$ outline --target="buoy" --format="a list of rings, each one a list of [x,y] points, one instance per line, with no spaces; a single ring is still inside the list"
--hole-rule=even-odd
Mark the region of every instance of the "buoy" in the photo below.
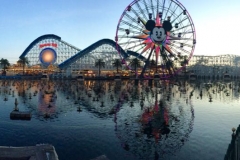
[[[133,107],[134,105],[132,100],[130,103],[130,107]]]
[[[78,102],[79,101],[75,100],[74,104],[78,104]]]
[[[81,97],[81,100],[84,101],[85,101],[84,97]]]
[[[18,106],[17,108],[18,102],[16,97],[15,99],[15,104],[14,102],[15,106],[14,111],[19,111]]]
[[[44,116],[44,118],[50,118],[50,114],[49,113],[45,113]]]
[[[51,97],[50,102],[53,102],[53,98],[52,99]]]
[[[140,103],[141,108],[144,104],[142,100],[141,99]]]
[[[49,108],[53,107],[49,102],[48,108]]]
[[[119,98],[118,102],[121,102],[121,99]]]
[[[77,109],[78,112],[81,112],[82,111],[80,105]]]

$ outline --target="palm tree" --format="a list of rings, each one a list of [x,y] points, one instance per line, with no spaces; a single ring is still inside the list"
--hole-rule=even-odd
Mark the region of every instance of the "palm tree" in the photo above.
[[[180,65],[184,67],[183,70],[184,68],[185,77],[186,79],[187,74],[186,76],[187,72],[186,67],[188,63],[187,56],[185,56],[180,59],[183,59],[183,61],[179,62],[182,64]]]
[[[114,68],[115,67],[117,70],[117,74],[119,70],[119,67],[122,67],[122,63],[120,59],[115,59],[113,63],[112,62]]]
[[[171,73],[171,75],[175,72],[175,68],[174,64],[172,60],[168,60],[166,63],[166,67],[169,72],[170,75]]]
[[[27,57],[23,57],[19,58],[20,59],[16,62],[19,63],[21,66],[22,64],[23,70],[23,76],[24,74],[24,70],[26,65],[29,65],[29,61]]]
[[[134,68],[135,74],[137,78],[137,68],[140,67],[141,67],[141,61],[139,59],[135,58],[130,61],[130,66]]]
[[[10,66],[10,64],[8,60],[6,59],[1,58],[0,63],[3,67],[4,71]]]
[[[152,59],[149,63],[149,68],[154,68],[154,66],[157,73],[157,65],[156,61]]]
[[[105,61],[104,63],[103,59],[98,59],[95,63],[95,67],[98,67],[99,71],[98,69],[98,76],[100,76],[100,70],[103,66],[104,69],[105,65]]]

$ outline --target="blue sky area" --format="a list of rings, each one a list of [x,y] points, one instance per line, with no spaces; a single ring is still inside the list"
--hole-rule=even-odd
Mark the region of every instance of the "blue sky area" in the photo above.
[[[54,34],[59,36],[65,41],[81,49],[85,48],[97,41],[104,38],[114,39],[118,22],[124,10],[133,0],[0,0],[0,58],[7,58],[11,63],[15,63],[20,55],[30,43],[38,37],[45,34]],[[240,43],[239,39],[240,35],[240,0],[180,0],[190,14],[195,25],[197,37],[197,43],[194,55],[200,55],[236,54],[240,56]]]

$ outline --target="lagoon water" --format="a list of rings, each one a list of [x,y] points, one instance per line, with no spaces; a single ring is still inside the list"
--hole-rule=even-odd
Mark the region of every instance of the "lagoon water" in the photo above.
[[[218,160],[223,159],[231,139],[231,129],[238,126],[240,122],[239,87],[239,82],[235,81],[227,82],[215,81],[217,82],[209,82],[167,81],[155,82],[151,85],[146,81],[142,81],[136,86],[133,81],[86,81],[82,82],[72,81],[63,81],[57,80],[53,81],[29,80],[11,80],[6,81],[2,80],[0,82],[1,91],[0,98],[0,146],[23,146],[34,145],[42,143],[48,143],[54,145],[60,160],[88,160],[105,154],[111,160],[163,159],[170,160]],[[16,98],[18,101],[18,107],[20,111],[31,111],[32,117],[30,121],[22,120],[11,120],[9,116],[14,107],[14,102]],[[4,102],[4,98],[9,99]]]

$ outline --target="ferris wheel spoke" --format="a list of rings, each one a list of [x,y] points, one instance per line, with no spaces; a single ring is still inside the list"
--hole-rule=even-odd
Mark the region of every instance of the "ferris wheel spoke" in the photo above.
[[[138,19],[140,18],[142,18],[141,17],[137,11],[133,8],[131,9],[133,13],[134,13],[136,17],[137,17],[139,18],[136,20],[138,24]],[[144,23],[142,23],[141,27],[144,28],[145,28]],[[143,20],[141,20],[141,21],[142,21]]]
[[[174,11],[172,11],[172,13],[170,17],[172,17],[175,13],[178,8],[179,7],[175,4],[176,9],[175,7]],[[173,8],[174,8],[174,7],[173,6]]]
[[[170,4],[165,15],[164,20],[165,20],[169,11],[170,6],[171,8],[172,2],[171,0],[170,3]]]
[[[159,0],[155,0],[157,1],[157,10],[159,7]]]
[[[147,53],[142,51],[144,50],[143,49],[146,47],[144,46],[142,47],[135,51],[133,51],[139,55],[137,56],[141,56],[145,57],[147,56],[143,56]],[[140,52],[140,53],[139,54],[139,52]]]
[[[184,43],[184,44],[179,42],[175,41],[174,45],[176,43],[181,45],[182,44],[184,45],[182,46],[188,46],[186,47],[192,48],[194,46],[186,43]]]
[[[174,53],[170,50],[172,49],[169,49],[165,47],[164,46],[164,50],[168,52],[170,55],[174,57]]]
[[[152,15],[153,20],[155,18],[154,14],[155,15],[154,13],[153,0],[149,0],[151,1],[151,5],[152,13],[151,12]]]
[[[188,17],[185,17],[185,18],[178,22],[178,24],[180,24],[184,22],[184,21],[188,19]]]
[[[183,13],[185,11],[181,12],[176,18],[175,16],[175,19],[170,22],[173,23],[178,19],[179,19],[179,18]],[[179,23],[178,22],[178,24],[179,24]]]
[[[137,19],[135,19],[132,17],[128,13],[125,14],[128,19],[134,22],[138,25],[138,22]],[[144,26],[141,26],[141,27],[144,27]],[[136,15],[137,17],[138,15]],[[136,13],[136,14],[138,14]],[[133,10],[133,9],[132,9]]]
[[[144,57],[143,55],[133,51],[128,50],[127,53],[129,55],[133,55],[137,58],[141,59],[142,61],[146,61],[145,55]]]
[[[180,52],[179,52],[174,48],[172,46],[171,50],[176,53],[180,54]]]
[[[162,10],[162,14],[163,15],[164,10],[165,6],[165,0],[164,0]],[[161,21],[162,21],[162,17],[161,15],[160,19],[161,17]]]
[[[119,35],[118,38],[125,38],[129,39],[130,37],[127,35]]]
[[[194,39],[193,35],[188,35],[190,36],[180,35],[182,34],[178,35],[178,37],[174,37],[170,36],[171,37],[167,40],[169,40],[174,43],[177,42],[181,41],[182,43],[187,41],[190,42],[188,41],[193,41]],[[185,37],[187,38],[184,38]]]
[[[187,38],[175,37],[171,37],[167,40],[173,41],[174,39],[174,41],[179,40],[194,40],[191,38]]]
[[[151,58],[154,48],[152,48],[148,57],[143,68],[140,76],[142,77],[143,76],[146,69],[149,64],[150,56]]]
[[[139,40],[133,41],[134,40],[126,42],[119,43],[117,44],[121,46],[122,45],[128,44],[135,43],[139,42],[140,44]]]
[[[176,30],[170,31],[173,32],[178,31],[187,27],[192,26],[191,24],[184,26],[180,28],[177,28]]]
[[[175,44],[173,43],[184,44],[190,44],[188,45],[193,44],[194,45],[195,44],[194,41],[195,41],[193,37],[192,35],[191,37],[187,38],[180,38],[182,37],[178,38],[180,37],[168,39],[169,40],[171,40],[171,42],[167,44],[173,44],[171,43]]]
[[[189,56],[190,52],[184,49],[177,46],[173,44],[172,45],[172,46],[177,48],[183,52],[188,54]]]
[[[149,12],[147,4],[145,0],[143,0],[144,6],[145,4],[145,9],[146,9],[148,16],[149,14]],[[147,19],[148,19],[148,18],[147,17]]]
[[[169,45],[173,48],[176,48],[180,50],[181,49],[180,46],[174,45],[176,44],[173,44]]]
[[[183,31],[185,32],[181,32],[175,33],[175,34],[184,36],[188,34],[192,34],[196,32],[194,31]]]
[[[128,48],[126,48],[127,50],[134,49],[136,47],[142,46],[144,47],[139,48],[142,49],[146,46],[143,46],[145,44],[140,44],[142,43],[138,44]]]
[[[145,26],[142,28],[146,28],[145,27],[146,22],[144,21],[143,20],[141,17],[138,17],[138,19],[142,24],[143,25]],[[143,30],[143,32],[144,32],[144,31]],[[145,32],[145,34],[146,34],[146,33]]]
[[[136,2],[138,3],[136,3],[139,10],[146,20],[148,19],[146,15],[145,15],[143,10],[139,4],[139,1]]]
[[[142,30],[142,28],[140,28],[124,20],[121,21],[121,22],[133,28],[138,30]]]
[[[140,31],[136,31],[128,29],[123,28],[119,28],[119,32],[120,31],[124,32],[128,35],[130,33],[137,34],[141,34],[141,32]],[[128,33],[125,32],[130,32]]]

